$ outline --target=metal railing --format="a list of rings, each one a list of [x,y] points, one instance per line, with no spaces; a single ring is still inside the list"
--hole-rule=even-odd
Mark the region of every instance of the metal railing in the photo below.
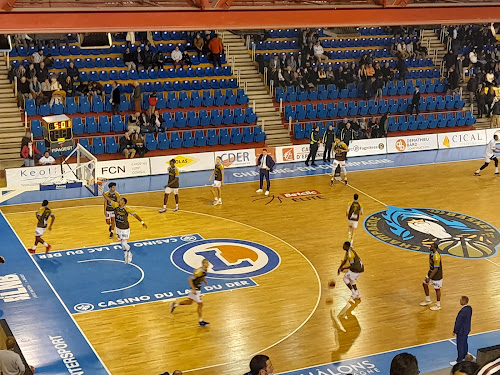
[[[255,61],[256,51],[256,45],[255,42],[252,46],[252,51],[251,55],[252,57],[252,61]]]
[[[262,119],[262,131],[265,132],[265,119]]]
[[[284,99],[280,98],[280,103],[279,101],[280,105],[279,108],[279,112],[282,113],[283,111],[283,100]]]
[[[291,136],[292,133],[292,117],[289,117],[288,122],[288,131]]]
[[[247,50],[250,49],[250,35],[247,35],[245,42],[245,43]]]
[[[27,131],[28,129],[28,118],[27,111],[24,111],[25,128]]]
[[[255,100],[252,100],[252,108],[254,113],[256,113],[256,104]]]
[[[274,80],[271,80],[269,84],[269,92],[272,97],[274,96]]]
[[[268,68],[266,67],[264,67],[264,71],[263,73],[264,79],[264,83],[267,87],[268,77]]]
[[[14,76],[14,93],[17,99],[18,91],[18,87],[17,76]]]

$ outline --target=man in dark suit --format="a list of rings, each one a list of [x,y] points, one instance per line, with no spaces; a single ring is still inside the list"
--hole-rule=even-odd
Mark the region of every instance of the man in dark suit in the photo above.
[[[462,307],[457,316],[454,327],[453,334],[456,335],[456,341],[458,353],[457,360],[450,363],[452,365],[453,365],[464,360],[468,352],[468,345],[467,341],[469,332],[470,334],[471,326],[472,308],[468,305],[469,299],[467,296],[462,296],[460,300]]]
[[[419,113],[419,104],[421,96],[420,92],[419,91],[419,87],[415,87],[415,90],[413,94],[411,102],[409,108],[409,114],[412,115],[413,113],[413,108],[414,110],[415,108],[417,116]]]
[[[258,190],[256,190],[257,194],[262,192],[264,177],[266,180],[266,187],[265,196],[269,195],[270,185],[270,173],[273,169],[275,163],[271,155],[267,154],[267,149],[263,149],[262,154],[260,154],[257,160],[257,166],[260,172],[260,186]]]
[[[120,94],[120,90],[116,81],[112,84],[111,102],[112,106],[112,113],[113,115],[118,114],[120,114],[120,100],[121,102]]]

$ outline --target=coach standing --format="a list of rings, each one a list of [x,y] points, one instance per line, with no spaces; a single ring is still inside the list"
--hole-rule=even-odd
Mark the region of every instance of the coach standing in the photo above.
[[[464,360],[468,352],[468,334],[470,333],[471,327],[472,308],[468,305],[469,299],[467,296],[462,296],[460,300],[462,307],[457,316],[454,327],[453,334],[456,335],[456,340],[458,354],[457,359],[449,364],[453,365]]]
[[[331,156],[332,146],[335,139],[335,131],[333,130],[333,126],[334,125],[330,124],[324,134],[323,137],[324,150],[323,159],[324,162],[330,162],[331,160]]]
[[[262,192],[264,177],[266,180],[266,187],[265,196],[269,195],[270,185],[270,171],[272,171],[275,164],[274,160],[273,160],[272,156],[267,153],[267,149],[263,149],[262,154],[260,154],[257,160],[257,166],[260,172],[260,186],[258,190],[256,190],[257,194]]]
[[[312,166],[316,166],[315,161],[316,156],[320,140],[319,131],[319,127],[316,123],[310,135],[310,151],[305,163],[307,167],[308,165],[309,167],[309,160],[312,159],[312,163],[311,164]]]

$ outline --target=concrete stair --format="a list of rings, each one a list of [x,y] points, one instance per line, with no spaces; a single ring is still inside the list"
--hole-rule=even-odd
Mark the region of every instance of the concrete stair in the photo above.
[[[423,30],[423,35],[421,43],[423,47],[424,46],[428,48],[428,57],[432,58],[434,63],[437,67],[441,67],[443,58],[447,51],[447,46],[441,42],[439,37],[434,30]]]
[[[261,75],[258,71],[257,65],[253,62],[249,51],[246,46],[243,38],[228,31],[219,31],[223,41],[228,62],[232,63],[234,58],[233,74],[239,77],[239,84],[240,88],[244,88],[250,102],[251,107],[255,104],[254,110],[258,117],[258,125],[262,125],[267,137],[266,144],[271,147],[291,145],[290,137],[287,129],[284,128],[280,113],[274,106],[272,96],[270,95]]]
[[[472,115],[476,118],[476,122],[473,126],[477,129],[485,129],[490,128],[491,118],[485,117],[479,118],[478,115],[477,104],[474,100],[474,103],[471,103],[468,91],[466,89],[467,83],[461,83],[460,86],[462,89],[463,94],[462,97],[465,103],[464,110],[471,110]]]
[[[5,54],[1,53],[0,56],[0,169],[22,166],[22,160],[19,156],[21,140],[25,132],[24,126],[14,92],[14,88],[7,78],[8,71]]]

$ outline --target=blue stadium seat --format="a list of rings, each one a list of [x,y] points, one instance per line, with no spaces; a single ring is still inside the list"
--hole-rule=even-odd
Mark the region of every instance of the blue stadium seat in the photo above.
[[[187,125],[187,120],[183,112],[179,111],[178,111],[174,113],[175,123],[175,127],[180,128],[186,127]]]
[[[170,147],[174,149],[176,149],[182,147],[182,143],[183,141],[180,137],[179,133],[177,132],[171,132],[170,135]]]
[[[254,140],[254,135],[251,128],[249,127],[243,127],[242,130],[242,139],[243,143],[252,143]]]
[[[182,146],[188,148],[193,147],[195,142],[195,140],[190,131],[184,131],[182,135]]]
[[[234,121],[234,115],[232,114],[230,109],[226,108],[222,110],[222,123],[225,125],[229,125],[233,123]]]
[[[205,137],[204,132],[201,130],[197,130],[195,134],[195,145],[198,147],[206,146],[207,144],[207,137]]]
[[[60,115],[64,113],[65,109],[63,104],[59,104],[55,103],[57,104],[53,104],[52,109],[52,113],[55,115]]]
[[[188,93],[184,91],[180,91],[182,92],[179,92],[179,106],[182,108],[186,108],[190,106],[191,106],[191,101],[187,94]]]
[[[243,137],[238,128],[231,128],[231,143],[234,144],[238,144],[242,143],[242,139]]]
[[[166,107],[172,109],[177,108],[179,105],[179,100],[177,97],[175,92],[169,92],[167,95],[167,100]]]
[[[218,126],[220,126],[222,123],[222,117],[217,109],[212,109],[210,115],[210,121],[211,125]]]
[[[191,97],[190,99],[192,108],[193,107],[200,107],[202,104],[202,99],[197,91],[193,91],[192,93],[191,91]]]
[[[231,143],[231,137],[228,132],[227,128],[223,128],[219,130],[219,141],[220,145],[227,145]]]
[[[94,117],[92,116],[90,116],[85,118],[85,133],[87,133],[92,134],[97,132],[98,127]]]
[[[123,132],[125,129],[125,125],[123,121],[122,120],[120,115],[113,115],[111,124],[112,126],[112,131],[115,132]]]
[[[215,106],[223,106],[225,102],[225,97],[220,89],[216,90],[214,90],[214,102]]]
[[[257,121],[257,115],[253,112],[252,108],[248,107],[245,110],[245,123],[250,123],[248,124],[256,123]]]
[[[51,113],[51,109],[49,105],[50,104],[43,104],[38,107],[38,114],[42,116],[49,116]]]
[[[105,150],[105,147],[101,137],[94,137],[92,141],[92,151],[95,155],[99,155],[104,154]]]
[[[79,112],[82,113],[86,113],[90,112],[91,108],[90,103],[87,97],[85,96],[80,96],[78,100]]]
[[[167,150],[170,146],[170,142],[168,138],[167,137],[166,133],[161,132],[159,133],[158,134],[158,149],[161,150]]]
[[[87,151],[92,152],[91,146],[89,142],[89,139],[85,138],[80,138],[78,141],[79,144],[87,150]]]
[[[99,96],[93,96],[92,99],[92,112],[98,113],[104,111],[104,104],[101,97]]]
[[[203,126],[207,126],[210,125],[211,121],[211,116],[208,114],[206,110],[200,110],[198,114],[199,124],[199,125]]]
[[[146,148],[150,151],[156,150],[158,147],[158,143],[153,133],[147,133],[145,136],[145,144]]]
[[[214,104],[214,97],[212,96],[211,95],[210,91],[203,91],[202,96],[202,102],[203,106],[208,107],[213,106]]]
[[[34,138],[38,138],[43,136],[43,129],[41,126],[40,120],[31,120],[31,132]]]
[[[111,124],[109,121],[108,117],[105,115],[100,115],[99,118],[98,131],[104,133],[111,132]]]
[[[219,144],[219,137],[214,129],[208,129],[207,134],[207,145],[210,146],[214,146],[218,144]]]

